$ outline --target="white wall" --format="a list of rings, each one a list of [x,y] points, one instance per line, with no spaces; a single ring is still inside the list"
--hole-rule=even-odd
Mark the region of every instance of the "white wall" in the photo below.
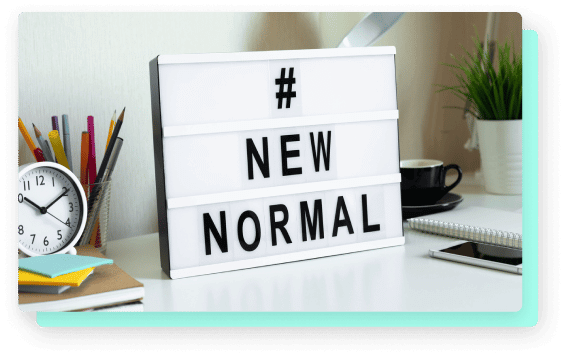
[[[157,231],[157,224],[148,62],[159,54],[254,51],[335,47],[341,39],[364,15],[359,13],[96,13],[23,13],[19,19],[19,115],[30,131],[33,123],[46,135],[51,127],[51,115],[68,114],[71,121],[74,173],[79,175],[81,131],[86,131],[86,117],[92,115],[95,119],[97,158],[100,165],[113,111],[128,107],[120,135],[125,141],[113,179],[110,236],[115,239]],[[467,138],[465,123],[454,118],[462,115],[445,111],[441,107],[454,101],[434,93],[433,83],[445,83],[450,79],[439,63],[448,60],[449,53],[458,51],[458,43],[466,43],[468,48],[476,24],[481,37],[485,26],[485,14],[407,13],[378,44],[397,46],[397,78],[400,119],[401,158],[435,157],[447,161],[454,161],[468,169],[477,168],[477,153],[465,153],[462,147]],[[499,39],[509,34],[508,28],[514,27],[519,33],[516,43],[520,43],[520,16],[503,15]],[[34,158],[19,134],[20,164],[31,162]]]

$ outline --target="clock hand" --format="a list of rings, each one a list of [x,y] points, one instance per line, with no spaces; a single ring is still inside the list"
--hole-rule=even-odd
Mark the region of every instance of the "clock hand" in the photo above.
[[[37,208],[42,213],[40,214],[44,214],[48,211],[47,210],[45,207],[41,207],[26,197],[24,197],[24,200],[31,204],[33,206]]]
[[[60,199],[71,189],[67,188],[63,193],[47,206],[45,207],[46,211],[48,209]]]
[[[46,213],[50,215],[65,225],[68,226],[68,225],[56,217],[52,214],[48,212]]]

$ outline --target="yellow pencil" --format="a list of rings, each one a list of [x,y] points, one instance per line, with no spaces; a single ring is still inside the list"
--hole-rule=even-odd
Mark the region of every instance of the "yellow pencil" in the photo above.
[[[34,157],[37,161],[37,158],[35,154],[35,151],[36,147],[31,137],[21,119],[22,118],[18,118],[18,126],[20,131],[30,150],[34,156]]]
[[[106,150],[110,141],[115,124],[116,115],[116,111],[115,111],[112,117],[109,129],[109,131],[106,146]]]
[[[58,163],[64,166],[70,170],[67,158],[65,154],[63,146],[60,138],[58,130],[54,130],[50,132],[49,131],[48,136],[51,142],[53,149],[54,152],[57,159]]]

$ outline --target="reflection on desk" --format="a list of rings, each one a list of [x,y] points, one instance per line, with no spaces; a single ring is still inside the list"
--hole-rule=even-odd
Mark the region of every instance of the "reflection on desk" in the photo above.
[[[169,279],[160,269],[158,233],[108,242],[107,256],[112,259],[124,270],[145,285],[144,311],[387,311],[518,311],[522,304],[522,285],[521,276],[474,266],[434,259],[428,256],[428,249],[445,247],[457,241],[451,239],[410,230],[405,223],[406,244],[402,246],[224,273],[174,280]],[[521,196],[499,196],[486,194],[480,186],[469,184],[461,184],[453,191],[465,197],[461,207],[480,206],[516,212],[521,208]]]

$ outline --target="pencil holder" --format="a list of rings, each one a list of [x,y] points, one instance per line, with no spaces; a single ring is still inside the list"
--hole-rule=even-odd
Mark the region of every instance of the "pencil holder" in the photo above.
[[[105,255],[108,238],[108,231],[110,215],[111,181],[106,181],[97,184],[85,185],[85,192],[87,197],[87,201],[91,206],[87,216],[87,222],[82,236],[80,240],[80,245],[88,245],[90,244],[97,248]],[[92,195],[96,195],[96,197],[91,198]]]

